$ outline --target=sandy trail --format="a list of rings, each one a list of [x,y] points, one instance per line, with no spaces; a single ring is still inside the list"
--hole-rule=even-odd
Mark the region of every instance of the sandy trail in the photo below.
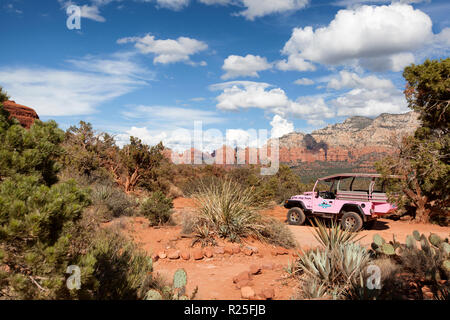
[[[247,244],[258,248],[258,253],[248,257],[242,252],[233,255],[223,254],[216,254],[211,258],[207,258],[197,261],[192,258],[188,261],[181,259],[173,260],[167,259],[160,259],[154,263],[154,271],[170,280],[177,268],[184,268],[188,275],[187,293],[191,293],[197,285],[199,290],[195,299],[221,299],[228,300],[241,298],[241,293],[233,282],[233,278],[243,271],[247,271],[251,265],[265,266],[270,265],[274,267],[273,269],[263,269],[261,274],[254,276],[250,284],[256,291],[266,288],[275,288],[275,299],[290,299],[297,291],[297,282],[287,276],[286,268],[296,257],[296,250],[289,250],[288,254],[280,255],[273,255],[280,248],[253,240],[248,240]],[[145,218],[128,218],[125,230],[149,255],[163,251],[167,252],[173,250],[188,251],[192,254],[191,239],[181,237],[181,226],[155,228],[149,227]],[[364,230],[359,233],[364,237],[360,242],[365,245],[370,245],[374,234],[378,233],[387,240],[391,240],[394,233],[398,241],[404,242],[407,235],[416,230],[427,235],[432,232],[445,238],[450,236],[450,227],[442,227],[434,225],[410,223],[406,222],[380,219],[374,230]],[[317,246],[318,242],[313,235],[313,228],[309,226],[288,226],[300,246],[304,249]],[[193,199],[179,198],[174,201],[174,212],[179,216],[186,212],[192,212],[196,206]],[[286,221],[287,209],[278,206],[263,212],[282,221]],[[220,247],[229,244],[219,240]]]
[[[415,229],[427,236],[431,233],[434,233],[438,235],[442,238],[450,238],[450,227],[443,227],[431,224],[416,223],[405,221],[395,221],[388,219],[379,219],[372,230],[363,230],[359,232],[359,235],[364,237],[360,242],[365,245],[369,245],[372,243],[373,235],[378,234],[388,241],[393,239],[394,234],[397,241],[404,243],[407,235],[410,235]],[[307,224],[303,226],[288,226],[294,235],[297,241],[301,247],[313,247],[319,244],[312,234],[313,228]],[[273,216],[281,221],[286,222],[288,208],[277,206],[263,213]]]

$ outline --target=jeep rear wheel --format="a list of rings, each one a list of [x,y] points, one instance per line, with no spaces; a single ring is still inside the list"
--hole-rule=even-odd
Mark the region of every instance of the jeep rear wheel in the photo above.
[[[302,209],[297,207],[293,207],[288,211],[287,218],[289,224],[294,225],[301,225],[305,222],[306,218],[306,217]]]
[[[363,221],[361,217],[361,216],[354,212],[347,212],[342,216],[341,223],[342,228],[351,231],[356,232],[360,230],[363,226]]]

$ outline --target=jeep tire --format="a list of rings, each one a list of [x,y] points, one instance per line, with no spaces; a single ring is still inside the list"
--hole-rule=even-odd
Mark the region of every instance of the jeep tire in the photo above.
[[[300,225],[304,224],[305,220],[306,220],[306,216],[301,208],[297,207],[293,207],[288,211],[287,218],[289,224],[292,225]]]
[[[341,223],[342,228],[351,231],[356,232],[362,229],[363,225],[363,221],[360,215],[355,212],[347,212],[342,216]]]

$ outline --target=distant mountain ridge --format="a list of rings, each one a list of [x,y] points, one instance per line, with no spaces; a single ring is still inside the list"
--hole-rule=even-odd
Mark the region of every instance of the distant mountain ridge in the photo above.
[[[373,162],[392,152],[392,140],[411,134],[420,126],[417,113],[412,112],[401,114],[394,114],[384,113],[375,118],[356,116],[348,118],[342,122],[330,125],[307,134],[300,132],[293,132],[279,138],[279,150],[280,162],[295,165],[302,163],[323,162],[367,162],[367,166],[371,166]],[[183,162],[188,163],[196,159],[198,164],[203,159],[211,158],[210,154],[192,148],[184,152]],[[225,157],[237,159],[236,149],[228,146],[224,146],[213,153],[223,158],[225,164]],[[245,163],[249,163],[249,155],[252,148],[247,148],[244,153]],[[258,148],[258,160],[263,155]],[[270,146],[270,139],[267,144]],[[167,155],[171,155],[171,150]]]
[[[280,138],[280,161],[287,163],[325,161],[344,161],[351,162],[356,161],[362,157],[376,158],[392,151],[392,140],[411,134],[420,126],[417,113],[413,112],[409,112],[404,114],[392,114],[384,113],[373,119],[366,117],[356,116],[348,118],[341,123],[332,124],[322,129],[315,130],[310,134],[306,134],[299,132],[294,132],[286,135]]]

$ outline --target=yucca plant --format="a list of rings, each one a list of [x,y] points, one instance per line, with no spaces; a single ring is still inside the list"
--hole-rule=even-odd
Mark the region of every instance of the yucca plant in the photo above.
[[[254,188],[244,188],[236,182],[229,180],[223,182],[208,184],[200,184],[198,190],[193,196],[197,201],[199,205],[198,213],[204,219],[217,231],[218,235],[224,238],[238,241],[240,237],[251,236],[259,237],[261,232],[264,228],[259,210],[266,208],[267,204],[260,201],[256,201],[256,194]]]
[[[316,218],[312,221],[314,228],[313,236],[317,239],[322,246],[331,250],[337,247],[361,240],[364,236],[357,238],[358,234],[342,228],[341,229],[341,225],[332,220],[331,221],[331,225],[328,229],[324,223]]]
[[[260,211],[268,207],[268,202],[261,199],[258,191],[253,187],[245,187],[233,180],[210,180],[205,182],[200,180],[195,192],[192,196],[196,200],[198,205],[196,223],[202,227],[207,226],[209,230],[209,237],[217,236],[228,239],[233,242],[238,242],[244,237],[254,237],[272,244],[282,246],[288,248],[295,247],[296,243],[292,234],[286,226],[272,218],[261,215]],[[194,228],[194,229],[198,234],[199,228]],[[202,243],[205,240],[203,236]],[[202,232],[202,236],[206,233]]]

